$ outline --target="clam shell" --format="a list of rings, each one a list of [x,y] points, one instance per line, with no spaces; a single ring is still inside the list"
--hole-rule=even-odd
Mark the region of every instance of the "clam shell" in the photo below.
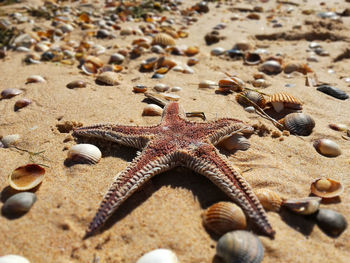
[[[255,235],[250,232],[242,230],[230,232],[221,237],[218,241],[216,249],[216,254],[223,259],[225,263],[259,263],[263,260],[264,254],[264,250],[263,246],[261,242]]]
[[[317,90],[322,92],[333,97],[341,100],[345,100],[349,98],[349,95],[345,92],[344,91],[332,86],[328,85],[322,85],[318,87],[317,86]]]
[[[175,253],[168,249],[157,249],[147,253],[137,260],[136,263],[179,263],[179,261]]]
[[[160,34],[156,34],[153,38],[152,45],[168,46],[172,46],[175,45],[175,41],[170,35],[163,33],[158,33]]]
[[[222,55],[225,51],[225,49],[221,47],[216,47],[215,49],[214,47],[211,51],[211,55],[215,56],[219,56]]]
[[[79,88],[84,88],[88,85],[87,84],[85,81],[79,80],[74,80],[76,81],[72,81],[67,84],[66,87],[70,89]]]
[[[203,225],[208,229],[212,231],[217,234],[222,235],[230,231],[234,230],[245,229],[247,224],[245,215],[239,206],[233,203],[229,202],[220,202],[213,205],[208,208],[203,212],[202,217]]]
[[[21,98],[23,99],[18,100],[15,102],[15,106],[14,106],[16,111],[27,106],[32,103],[32,100],[25,98]]]
[[[239,103],[243,106],[251,106],[251,105],[250,101],[254,102],[257,105],[262,108],[264,108],[265,104],[265,100],[263,96],[259,93],[254,91],[246,90],[236,95],[236,99],[238,103]]]
[[[334,130],[339,131],[346,131],[348,129],[347,125],[343,124],[336,124],[333,123],[329,124],[329,127]]]
[[[319,209],[319,210],[316,216],[316,221],[320,229],[328,235],[332,237],[337,237],[341,235],[343,231],[347,228],[347,222],[345,218],[342,214],[330,209]]]
[[[187,62],[188,67],[189,66],[193,66],[196,65],[199,61],[199,59],[195,58],[189,58]]]
[[[46,81],[42,76],[38,75],[32,75],[28,77],[26,81],[26,84],[31,83],[41,83]]]
[[[282,67],[280,63],[278,61],[274,60],[268,60],[259,66],[259,71],[261,71],[267,74],[278,74],[282,71]]]
[[[154,86],[154,90],[158,91],[159,92],[164,92],[168,91],[170,87],[168,85],[160,83],[159,83]]]
[[[337,143],[329,139],[320,139],[315,141],[314,141],[313,145],[317,151],[318,152],[323,155],[327,157],[336,157],[340,155],[341,154],[341,150]]]
[[[14,195],[7,199],[4,204],[2,208],[2,211],[6,214],[15,214],[24,213],[30,210],[30,209],[37,199],[35,194],[30,192],[22,192]]]
[[[226,78],[219,80],[218,87],[219,85],[219,91],[225,92],[226,91],[234,91],[239,92],[237,91],[242,91],[244,86],[244,82],[238,78],[234,77],[230,78]]]
[[[1,98],[4,99],[8,99],[18,95],[22,93],[22,91],[18,89],[12,88],[8,88],[4,90],[1,93]]]
[[[290,199],[283,202],[283,206],[298,214],[307,215],[313,214],[314,213],[318,211],[322,199],[318,197],[305,197],[307,198]]]
[[[89,63],[93,64],[96,68],[98,68],[102,67],[104,63],[103,62],[99,57],[93,56],[87,56],[85,59],[85,63]]]
[[[280,209],[283,202],[283,200],[280,196],[280,195],[273,191],[268,189],[258,189],[255,193],[256,195],[263,207],[266,211],[271,211],[278,212]]]
[[[3,143],[4,147],[9,147],[15,144],[16,144],[16,142],[20,139],[20,135],[18,134],[10,134],[12,135],[7,135],[2,138],[1,141]]]
[[[217,86],[216,82],[208,80],[204,80],[202,81],[198,84],[198,88],[203,89],[215,88],[215,86]]]
[[[30,263],[30,261],[25,258],[21,256],[15,255],[4,255],[6,256],[1,256],[0,259],[0,263]]]
[[[116,53],[114,54],[112,54],[109,60],[109,63],[112,64],[119,64],[124,63],[122,62],[126,59],[125,58],[122,54]]]
[[[319,178],[312,182],[311,187],[311,193],[317,196],[324,198],[332,198],[340,195],[344,190],[344,189],[343,185],[339,182],[330,178]]]
[[[158,58],[156,57],[152,57],[150,58],[149,58],[145,60],[141,63],[141,67],[146,70],[151,70],[155,67],[158,60]]]
[[[285,128],[293,134],[304,136],[307,136],[311,134],[313,129],[315,126],[315,122],[312,118],[312,117],[306,114],[302,113],[292,113],[287,115],[284,119],[280,120],[279,122],[284,125]]]
[[[245,54],[244,58],[244,62],[249,65],[256,65],[260,63],[261,63],[262,60],[260,55],[259,53],[249,52]]]
[[[159,106],[155,104],[149,104],[144,107],[142,115],[145,116],[161,116],[163,112],[163,109]]]
[[[9,185],[14,189],[22,191],[24,190],[28,190],[32,189],[38,185],[43,181],[45,173],[45,169],[42,167],[36,164],[26,164],[28,165],[21,166],[15,169],[9,177],[8,179],[9,181]]]
[[[96,164],[100,161],[102,154],[100,150],[95,145],[89,144],[78,144],[73,146],[72,146],[67,153],[67,158],[70,159],[75,162],[80,163]]]
[[[289,108],[298,110],[302,109],[302,103],[300,100],[293,96],[289,94],[285,93],[278,93],[271,95],[267,100],[266,104],[272,104],[276,112],[280,112],[284,108]]]
[[[147,91],[147,86],[143,85],[142,85],[138,84],[140,85],[136,85],[133,87],[133,91],[136,93],[143,93]]]
[[[120,75],[114,72],[108,71],[100,74],[96,79],[96,81],[101,83],[105,85],[109,85],[113,86],[114,85],[118,85],[119,83],[118,79]]]
[[[244,136],[240,134],[233,134],[233,135],[224,140],[219,144],[222,145],[226,150],[233,151],[240,150],[244,151],[249,149],[250,147],[250,143],[248,139]]]
[[[188,56],[193,56],[199,53],[199,47],[194,46],[190,46],[183,52]]]

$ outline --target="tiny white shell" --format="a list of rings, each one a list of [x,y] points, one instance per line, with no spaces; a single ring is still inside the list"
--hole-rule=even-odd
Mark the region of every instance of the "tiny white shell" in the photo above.
[[[175,94],[170,93],[166,93],[165,95],[164,93],[164,98],[171,101],[178,101],[180,98],[180,96]]]
[[[26,81],[26,84],[31,83],[41,83],[46,81],[42,76],[38,75],[32,75],[28,77]]]
[[[9,147],[13,145],[20,139],[20,135],[18,134],[10,134],[12,135],[7,135],[2,138],[1,141],[3,143],[4,147]]]
[[[94,145],[90,144],[78,144],[71,147],[67,154],[68,159],[70,159],[76,162],[95,164],[99,162],[101,158],[102,154],[100,150]]]
[[[178,92],[182,90],[182,88],[177,86],[171,88],[171,92]]]
[[[163,112],[163,109],[159,106],[155,104],[149,104],[144,107],[142,115],[145,116],[161,116]]]
[[[30,261],[23,257],[18,255],[4,255],[6,256],[1,256],[0,259],[0,263],[30,263]]]
[[[166,249],[157,249],[147,253],[140,258],[138,259],[136,263],[179,263],[179,261],[175,253],[170,250]]]
[[[159,83],[155,85],[154,88],[156,91],[161,92],[165,92],[169,90],[169,86],[165,84]]]
[[[217,85],[217,83],[213,81],[208,80],[204,80],[200,82],[198,86],[198,88],[202,89],[206,89],[210,88],[212,89],[216,87]]]

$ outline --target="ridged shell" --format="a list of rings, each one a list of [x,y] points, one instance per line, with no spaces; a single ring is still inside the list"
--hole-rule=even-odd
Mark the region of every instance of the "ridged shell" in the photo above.
[[[340,195],[344,190],[344,189],[343,185],[339,182],[330,178],[319,178],[312,182],[311,187],[311,193],[317,196],[324,198],[332,198]]]
[[[24,98],[17,100],[15,103],[14,108],[15,106],[15,111],[16,111],[29,105],[32,103],[32,100],[25,98]]]
[[[4,147],[9,147],[15,144],[16,144],[16,142],[20,139],[20,135],[18,134],[10,134],[12,135],[7,135],[2,138],[1,141],[3,143]]]
[[[26,164],[28,165],[21,166],[15,169],[9,177],[8,179],[9,181],[9,185],[13,188],[20,191],[32,189],[38,185],[43,181],[45,173],[45,169],[42,167],[36,164]]]
[[[251,144],[250,143],[248,139],[244,136],[240,134],[233,134],[233,135],[224,140],[219,144],[222,145],[226,150],[233,151],[240,150],[244,151],[249,149]]]
[[[233,203],[229,202],[220,202],[213,205],[208,208],[203,212],[202,217],[203,224],[207,229],[212,231],[217,234],[222,235],[230,231],[234,230],[245,229],[247,224],[245,215],[239,206]]]
[[[119,84],[118,80],[119,76],[120,75],[114,72],[108,71],[109,72],[104,72],[102,73],[97,77],[96,81],[106,85],[117,85]]]
[[[4,204],[2,208],[2,211],[7,215],[24,213],[30,210],[30,209],[37,199],[35,194],[30,192],[22,192],[14,195],[7,199]]]
[[[273,191],[268,189],[258,189],[255,193],[261,204],[266,211],[271,211],[278,212],[280,209],[283,202],[283,200],[280,196],[280,195]]]
[[[163,109],[159,106],[155,104],[149,104],[144,107],[142,115],[145,116],[161,116],[163,112]]]
[[[1,93],[1,98],[4,99],[8,99],[18,95],[22,93],[22,91],[18,89],[12,88],[8,88],[4,90]]]
[[[225,263],[259,263],[263,260],[264,254],[264,248],[260,240],[255,235],[248,231],[238,230],[226,234],[219,239],[217,244],[216,251],[217,255],[223,259]]]
[[[175,41],[170,35],[163,33],[159,33],[154,36],[152,43],[152,45],[169,46],[175,45]]]
[[[74,80],[76,81],[72,81],[67,84],[66,87],[70,89],[79,88],[84,88],[88,85],[87,84],[85,81],[79,80]]]
[[[333,97],[341,100],[345,100],[349,98],[349,95],[345,92],[342,90],[338,89],[338,88],[327,85],[322,85],[318,87],[317,90],[322,92]]]
[[[340,213],[333,210],[327,209],[319,209],[319,211],[317,215],[316,216],[316,221],[320,229],[328,235],[332,237],[337,237],[341,235],[343,231],[347,228],[347,222],[344,216]]]
[[[302,109],[302,103],[300,100],[293,96],[289,94],[285,93],[277,93],[272,95],[267,99],[267,103],[265,104],[272,104],[272,105],[277,113],[283,110],[283,108],[289,108],[298,110]]]
[[[71,147],[67,154],[67,158],[70,159],[75,162],[80,163],[96,164],[100,161],[102,154],[100,150],[94,145],[90,144],[78,144]]]
[[[313,129],[315,126],[315,122],[312,118],[312,117],[306,114],[302,113],[292,113],[287,115],[284,119],[280,120],[279,122],[284,125],[285,128],[293,134],[299,135],[302,136],[307,136],[311,134]]]
[[[263,96],[259,93],[254,91],[246,90],[236,95],[236,99],[238,103],[239,103],[243,106],[251,106],[251,105],[250,101],[254,102],[257,105],[262,108],[265,106],[265,100]]]
[[[157,249],[147,253],[140,258],[138,259],[136,263],[179,263],[178,259],[175,253],[168,249]]]
[[[307,198],[290,199],[283,202],[283,206],[298,214],[307,215],[313,214],[314,213],[318,211],[322,199],[318,197],[305,197]]]
[[[31,263],[27,259],[21,256],[15,255],[4,255],[6,256],[1,256],[0,259],[0,263]]]
[[[329,139],[320,139],[315,141],[314,141],[313,145],[317,151],[318,152],[323,155],[327,157],[336,157],[340,155],[341,155],[341,150],[337,143]]]
[[[274,60],[268,60],[259,66],[259,71],[261,71],[267,74],[277,74],[281,72],[282,71],[282,67],[280,63],[278,61]]]

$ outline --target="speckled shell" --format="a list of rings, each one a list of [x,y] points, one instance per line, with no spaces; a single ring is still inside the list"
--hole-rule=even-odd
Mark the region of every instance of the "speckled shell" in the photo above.
[[[298,110],[302,109],[302,103],[300,100],[293,96],[289,94],[285,93],[277,93],[272,95],[267,99],[266,105],[267,104],[271,104],[274,108],[276,112],[280,112],[284,108],[289,108]]]
[[[313,145],[317,151],[318,152],[323,155],[327,157],[336,157],[340,155],[341,155],[341,150],[337,143],[329,139],[320,139],[315,141],[314,141]]]
[[[271,211],[278,212],[280,209],[283,202],[283,200],[280,196],[280,195],[273,191],[268,189],[259,189],[255,191],[255,193],[256,195],[263,207],[266,211]]]
[[[238,103],[239,103],[243,106],[251,106],[251,105],[250,101],[254,102],[257,105],[262,108],[264,108],[265,104],[265,100],[263,96],[259,93],[254,91],[246,90],[236,95],[236,99]]]
[[[263,260],[264,254],[264,249],[262,244],[260,240],[255,235],[248,231],[238,230],[226,234],[219,239],[217,244],[216,251],[217,255],[223,259],[225,263],[259,263]]]
[[[333,97],[341,100],[345,100],[349,98],[349,95],[345,92],[342,90],[338,89],[338,88],[327,85],[322,85],[318,87],[317,90],[322,92]]]
[[[106,85],[117,85],[119,84],[118,80],[119,76],[118,74],[114,72],[108,71],[109,72],[104,72],[99,75],[96,80],[97,81],[102,83]]]
[[[246,227],[246,218],[243,212],[240,207],[235,204],[231,202],[220,202],[211,206],[204,211],[202,215],[202,221],[204,226],[209,230],[217,234],[222,235],[230,231],[234,230],[245,229]]]
[[[320,204],[322,199],[318,197],[308,197],[304,198],[290,199],[283,202],[283,206],[298,214],[307,215],[313,214],[314,213],[318,211]]]
[[[250,147],[250,143],[248,139],[242,135],[240,134],[233,134],[233,135],[223,140],[220,144],[221,145],[227,150],[232,151],[240,150],[244,151],[249,149]]]
[[[2,208],[2,211],[6,214],[13,214],[28,212],[37,199],[35,194],[30,192],[22,192],[14,195],[7,199],[4,204]]]
[[[1,98],[4,99],[8,99],[18,95],[22,93],[22,91],[18,89],[12,88],[6,88],[8,89],[4,89],[1,93]]]
[[[161,116],[163,112],[163,109],[159,106],[155,104],[149,104],[144,107],[142,115],[145,116]]]
[[[313,129],[315,126],[315,122],[312,118],[312,117],[306,114],[302,113],[293,113],[289,114],[283,119],[279,121],[285,128],[293,134],[304,136],[307,136],[311,134]]]
[[[147,253],[137,260],[136,263],[179,263],[178,259],[175,253],[168,249],[157,249]]]
[[[344,189],[343,185],[339,182],[330,178],[319,178],[317,179],[311,183],[311,193],[317,196],[324,198],[332,198],[340,195],[344,190]]]
[[[169,46],[175,45],[175,41],[170,35],[163,33],[159,33],[154,36],[152,43],[152,45]]]
[[[328,209],[319,209],[319,210],[316,216],[316,221],[320,229],[328,235],[332,237],[336,237],[340,236],[343,231],[347,228],[347,222],[344,216],[338,212]]]
[[[94,145],[90,144],[79,144],[72,146],[68,152],[67,153],[67,158],[72,160],[73,161],[78,163],[82,163],[95,164],[99,162],[102,156],[102,154],[100,150]]]
[[[15,255],[4,255],[6,256],[1,256],[0,259],[0,263],[31,263],[27,259],[21,256]]]
[[[36,164],[26,164],[28,165],[21,166],[15,169],[9,177],[8,180],[11,187],[17,190],[23,191],[24,190],[29,190],[35,187],[40,184],[43,180],[45,175],[45,169],[42,167]]]

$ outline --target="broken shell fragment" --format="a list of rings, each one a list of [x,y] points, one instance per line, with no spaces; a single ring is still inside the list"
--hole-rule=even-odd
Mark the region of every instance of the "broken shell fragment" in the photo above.
[[[155,104],[149,104],[144,107],[142,115],[145,116],[161,116],[163,112],[163,109],[159,106]]]
[[[203,212],[202,217],[203,225],[208,229],[212,231],[217,234],[222,235],[230,231],[234,230],[245,229],[246,227],[246,218],[243,212],[240,207],[235,204],[231,202],[220,202],[213,205],[208,208]]]
[[[175,253],[168,249],[156,249],[145,254],[140,258],[138,259],[136,263],[179,263],[178,259]]]
[[[319,211],[316,216],[316,221],[320,229],[328,235],[332,237],[337,237],[341,235],[343,231],[347,228],[347,222],[344,216],[340,213],[333,210],[327,209],[319,209]]]
[[[9,147],[16,144],[16,142],[20,139],[20,135],[18,134],[10,134],[12,135],[7,135],[2,138],[1,141],[4,146],[5,147]]]
[[[344,189],[343,185],[339,182],[335,180],[328,178],[319,178],[312,182],[311,187],[311,193],[319,197],[326,198],[332,198],[340,195],[344,190]]]
[[[99,162],[101,158],[102,154],[100,150],[95,145],[89,144],[78,144],[71,147],[67,154],[67,158],[73,161],[73,162],[80,163],[95,164]]]
[[[32,189],[37,186],[43,181],[45,174],[45,169],[42,167],[36,164],[26,164],[28,165],[21,166],[15,169],[9,177],[8,179],[9,181],[9,185],[14,189],[21,191],[28,190]]]
[[[28,77],[26,81],[26,84],[31,83],[41,83],[46,81],[42,76],[36,75],[32,75]]]
[[[6,256],[1,256],[0,259],[0,263],[31,263],[27,259],[21,256],[15,255],[4,255]]]
[[[32,100],[26,98],[22,98],[22,99],[16,101],[15,104],[15,111],[16,111],[29,105],[32,103]]]
[[[37,199],[35,194],[30,192],[22,192],[14,195],[7,199],[4,204],[2,208],[2,211],[6,214],[10,215],[11,214],[19,214],[24,213],[30,210],[30,209],[33,205]]]
[[[304,136],[307,136],[311,134],[313,129],[315,126],[315,122],[312,118],[312,117],[306,114],[302,113],[293,113],[289,114],[284,118],[279,121],[287,130],[293,134]]]
[[[118,77],[119,79],[119,75],[117,73],[110,71],[109,71],[101,73],[96,79],[96,82],[101,83],[99,84],[114,86],[112,85],[117,85],[119,84]]]
[[[283,202],[283,206],[294,212],[298,214],[307,215],[313,214],[314,213],[318,211],[320,204],[322,199],[318,197],[305,197],[307,198],[290,199]]]
[[[236,99],[238,103],[239,103],[243,106],[247,107],[252,105],[251,101],[252,102],[257,105],[261,108],[264,108],[265,104],[265,100],[263,96],[259,93],[254,91],[246,90],[236,95]]]
[[[233,134],[233,135],[224,140],[219,144],[222,145],[226,150],[231,151],[235,151],[240,150],[245,151],[249,149],[250,147],[250,143],[248,139],[242,135],[240,134]]]
[[[67,84],[66,87],[70,89],[79,88],[84,88],[88,85],[87,84],[85,81],[79,80],[74,80],[76,81],[72,81]]]
[[[288,108],[298,110],[302,109],[302,103],[300,100],[293,96],[289,94],[285,93],[278,93],[271,95],[267,100],[266,105],[271,104],[276,112],[281,112],[284,108]]]
[[[255,193],[261,204],[266,211],[272,211],[277,212],[280,210],[283,200],[280,196],[280,195],[273,191],[268,189],[258,189]]]
[[[314,141],[313,145],[317,151],[318,152],[323,155],[327,157],[336,157],[340,155],[341,153],[340,146],[339,148],[338,144],[333,141],[329,139],[320,139],[315,141]]]
[[[22,93],[22,91],[18,89],[12,88],[8,88],[4,90],[1,93],[1,98],[4,99],[8,99],[18,95]]]

